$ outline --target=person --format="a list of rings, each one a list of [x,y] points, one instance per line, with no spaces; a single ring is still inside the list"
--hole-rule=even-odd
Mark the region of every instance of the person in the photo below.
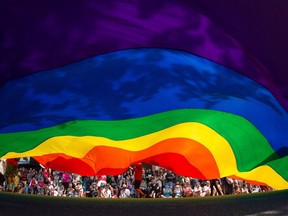
[[[49,196],[58,196],[59,194],[57,189],[55,189],[59,186],[54,186],[54,185],[50,183],[52,182],[48,182],[48,185],[47,185],[45,194]]]
[[[75,188],[74,190],[72,182],[68,184],[68,189],[67,187],[65,195],[68,197],[74,197],[75,195]]]
[[[65,192],[65,188],[61,181],[60,181],[55,189],[57,189],[57,193],[58,191],[57,195],[60,196],[64,196]]]
[[[98,189],[98,197],[100,197],[101,198],[101,195],[103,195],[103,192],[106,186],[106,184],[103,184],[103,183],[99,187],[96,188]],[[98,183],[97,183],[98,184]],[[97,185],[98,186],[98,185]]]
[[[193,195],[193,190],[189,182],[185,182],[183,188],[183,196],[186,197],[192,197]]]
[[[160,187],[158,183],[154,180],[152,183],[151,192],[150,190],[149,196],[152,198],[156,198],[160,197],[162,189],[162,187]]]
[[[170,188],[173,188],[175,183],[174,184],[175,180],[175,174],[170,170],[169,169],[165,177],[166,179],[166,184],[169,184]]]
[[[163,188],[163,193],[161,194],[161,198],[172,198],[172,189],[171,189],[169,184],[166,184],[165,188]]]
[[[233,179],[228,177],[224,177],[222,183],[223,181],[223,193],[227,195],[229,194],[233,194]]]
[[[65,171],[62,175],[62,180],[61,180],[63,185],[65,189],[66,191],[69,185],[71,181],[72,183],[72,175],[70,173],[66,172]]]
[[[197,181],[195,184],[193,191],[193,195],[194,197],[198,197],[201,196],[202,192],[202,188],[200,184],[201,183]]]
[[[218,195],[216,196],[224,195],[223,192],[221,185],[219,180],[216,180],[215,185],[216,190],[214,190],[215,195],[214,193],[213,196]]]
[[[219,179],[212,179],[210,182],[211,192],[211,196],[219,195],[223,195],[222,189],[220,183],[219,184]]]
[[[38,182],[37,187],[37,194],[40,195],[44,195],[45,191],[45,186],[43,177],[41,177]]]
[[[199,195],[201,196],[210,196],[211,195],[211,191],[210,182],[208,179],[205,183],[205,184],[202,189],[202,194]]]
[[[249,188],[248,188],[246,183],[243,183],[243,187],[241,189],[241,193],[246,194],[250,193],[249,190]]]
[[[142,180],[140,186],[141,191],[145,194],[143,195],[145,196],[149,193],[148,186],[145,180]],[[137,190],[137,194],[138,196],[138,192]]]
[[[145,179],[148,186],[151,181],[152,181],[153,177],[153,173],[151,169],[150,168],[148,169],[144,172],[145,176]]]
[[[4,183],[6,180],[6,179],[3,173],[1,171],[0,173],[0,187],[4,188]]]
[[[20,171],[16,171],[16,172],[12,177],[13,186],[15,186],[12,188],[16,189],[14,188],[17,187],[20,181],[21,172]]]
[[[261,192],[261,187],[258,185],[252,185],[252,193],[256,193]]]
[[[82,186],[81,182],[77,182],[75,186],[75,192],[79,197],[83,197],[84,196],[84,192],[83,185]]]
[[[183,195],[183,189],[179,182],[176,182],[173,193],[175,198],[181,198]]]
[[[126,184],[123,184],[122,187],[123,187],[120,192],[119,198],[130,198],[130,190],[128,189]]]
[[[33,176],[27,188],[27,190],[26,194],[30,193],[31,194],[35,194],[37,188],[38,182],[37,182],[35,177]]]
[[[90,198],[94,197],[98,197],[98,195],[99,191],[98,193],[97,183],[95,182],[93,183],[89,186],[89,187],[87,191],[86,190],[84,194],[86,197],[90,197]]]
[[[156,178],[156,182],[160,188],[161,190],[161,192],[163,187],[162,176],[158,175]]]
[[[84,191],[88,190],[89,186],[91,185],[90,178],[89,176],[82,176],[82,180],[83,188]]]
[[[112,176],[109,182],[109,186],[110,185],[112,189],[112,193],[114,198],[117,198],[119,193],[119,188],[116,180],[114,176]]]
[[[106,184],[104,195],[105,195],[105,198],[112,198],[113,196],[114,195],[112,186],[110,184]]]
[[[234,187],[233,193],[234,195],[241,194],[241,190],[238,184],[235,184]]]
[[[137,197],[139,198],[143,197],[141,198],[145,197],[145,193],[141,190],[140,186],[142,181],[143,168],[142,163],[138,163],[138,164],[134,166],[133,171],[134,169],[134,177],[135,185],[135,189],[137,193]]]
[[[25,187],[24,183],[20,181],[14,191],[15,193],[19,193],[23,194],[25,191]]]
[[[107,183],[107,176],[105,175],[101,175],[97,176],[97,181],[98,179],[97,183],[98,189],[101,187],[105,187],[105,186]]]

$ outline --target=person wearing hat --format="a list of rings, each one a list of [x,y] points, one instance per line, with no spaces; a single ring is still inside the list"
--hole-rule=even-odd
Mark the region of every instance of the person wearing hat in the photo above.
[[[126,184],[124,184],[123,183],[122,188],[120,192],[119,198],[130,198],[130,190],[128,189]]]
[[[173,195],[172,189],[171,189],[169,184],[166,184],[164,189],[163,187],[163,194],[161,194],[161,198],[172,198],[172,193]]]

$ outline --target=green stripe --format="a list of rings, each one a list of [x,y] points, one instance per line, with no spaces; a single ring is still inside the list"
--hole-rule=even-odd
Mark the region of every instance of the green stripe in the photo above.
[[[273,160],[273,161],[267,163],[266,165],[270,166],[273,169],[280,175],[283,176],[281,177],[287,181],[288,181],[288,175],[287,168],[288,160],[288,156],[281,158],[277,160]]]
[[[114,140],[125,140],[153,133],[178,124],[188,122],[196,122],[201,123],[213,129],[229,142],[234,152],[237,163],[238,171],[248,171],[260,165],[278,158],[263,135],[248,121],[242,117],[227,113],[211,110],[187,109],[181,109],[162,113],[135,119],[112,121],[80,120],[68,122],[60,125],[35,131],[21,132],[5,134],[0,134],[0,155],[2,156],[11,151],[23,152],[32,149],[47,139],[56,136],[70,135],[73,136],[96,136],[105,137]],[[268,157],[269,161],[265,161]],[[217,145],[217,143],[212,144]]]

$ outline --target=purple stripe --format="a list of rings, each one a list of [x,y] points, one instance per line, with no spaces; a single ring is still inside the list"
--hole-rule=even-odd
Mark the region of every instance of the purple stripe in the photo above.
[[[269,88],[283,105],[288,109],[288,100],[283,97],[284,93],[273,85],[267,72],[249,53],[242,49],[242,46],[226,34],[206,17],[194,10],[194,6],[188,1],[102,1],[61,1],[56,4],[46,1],[31,0],[28,4],[24,1],[7,0],[3,2],[1,27],[4,32],[3,40],[0,46],[0,54],[5,53],[0,63],[0,80],[2,84],[8,80],[41,70],[46,70],[70,63],[77,60],[116,50],[138,47],[153,47],[179,49],[188,51],[220,63],[242,73]]]

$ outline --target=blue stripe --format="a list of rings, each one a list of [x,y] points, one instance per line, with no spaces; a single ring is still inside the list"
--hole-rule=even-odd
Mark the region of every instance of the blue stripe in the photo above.
[[[131,49],[111,53],[94,57],[63,67],[30,75],[21,79],[8,82],[0,91],[0,133],[15,132],[39,129],[78,119],[110,120],[136,118],[170,110],[186,108],[194,108],[218,110],[235,114],[244,117],[257,127],[260,132],[265,136],[275,151],[281,155],[287,155],[287,143],[284,137],[288,132],[288,114],[269,91],[257,83],[240,74],[214,62],[183,51],[159,49]]]

